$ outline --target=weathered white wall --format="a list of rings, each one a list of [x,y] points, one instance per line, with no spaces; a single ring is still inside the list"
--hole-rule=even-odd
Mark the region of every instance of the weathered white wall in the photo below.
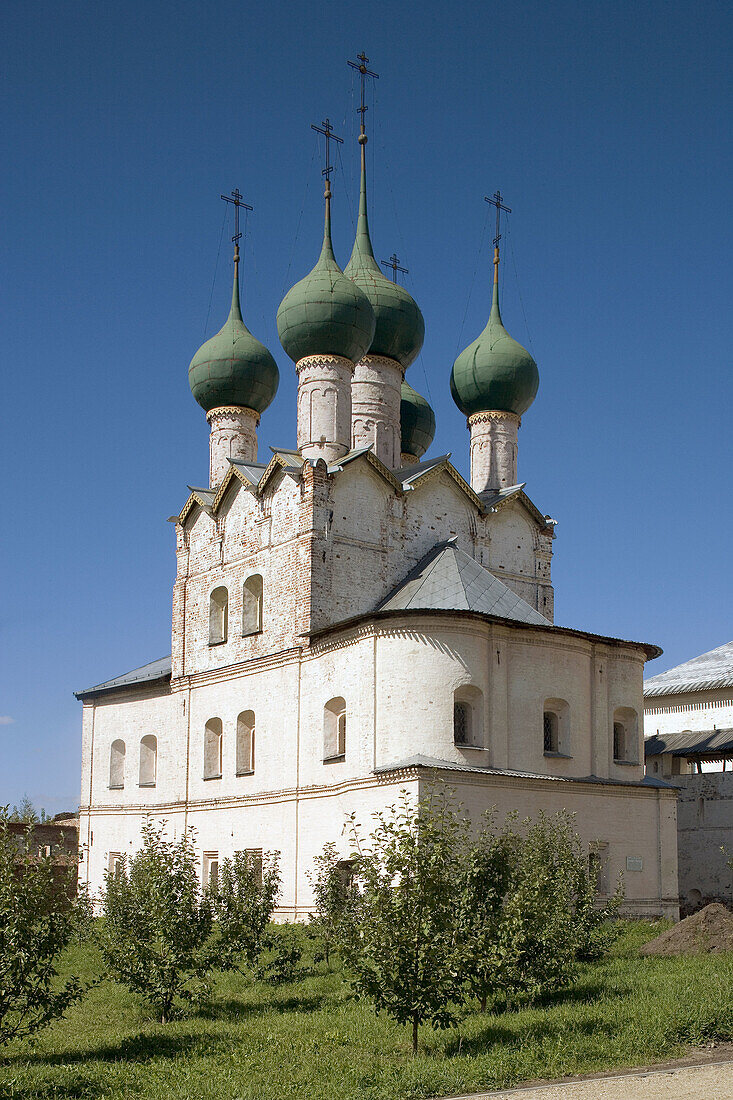
[[[678,776],[670,780],[679,790],[678,821],[679,892],[682,903],[686,908],[695,908],[713,901],[733,904],[733,872],[727,863],[733,854],[733,774],[729,771]]]

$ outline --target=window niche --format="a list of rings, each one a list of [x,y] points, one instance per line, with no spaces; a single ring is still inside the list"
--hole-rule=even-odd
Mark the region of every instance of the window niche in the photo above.
[[[454,744],[460,748],[483,748],[483,693],[477,688],[471,685],[463,685],[454,692],[453,719],[453,736]]]
[[[210,596],[209,607],[209,646],[226,643],[228,635],[228,590],[223,585],[213,590]]]
[[[239,714],[237,721],[236,750],[236,776],[252,775],[254,771],[255,747],[255,715],[253,711],[249,710]]]
[[[222,778],[222,721],[218,718],[212,718],[206,723],[204,735],[204,765],[203,776],[205,780]]]
[[[634,764],[638,763],[638,721],[636,713],[632,708],[621,707],[615,710],[613,716],[612,736],[613,744],[613,759],[615,763]]]
[[[567,757],[571,756],[570,717],[569,705],[566,701],[558,698],[545,699],[543,707],[543,753],[548,756],[560,756]]]
[[[219,872],[219,857],[217,852],[204,852],[202,859],[202,886],[204,890],[209,890],[216,892],[218,888]]]
[[[262,632],[263,578],[259,573],[247,578],[243,584],[242,597],[242,635],[246,636]]]
[[[156,783],[157,761],[157,738],[153,735],[145,735],[140,742],[139,773],[139,787],[154,787]]]
[[[344,759],[346,751],[346,704],[343,697],[334,697],[324,706],[324,762],[336,762]]]
[[[109,775],[109,789],[113,790],[117,789],[119,790],[124,789],[124,776],[126,749],[125,741],[117,739],[112,742],[110,750]]]

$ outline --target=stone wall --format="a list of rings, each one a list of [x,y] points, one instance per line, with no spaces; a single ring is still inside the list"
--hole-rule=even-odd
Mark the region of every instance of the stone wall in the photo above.
[[[675,777],[672,781],[678,789],[678,845],[680,901],[684,911],[689,912],[713,901],[721,902],[733,908],[733,872],[726,862],[733,856],[733,773],[721,771]],[[720,848],[725,848],[728,856]]]

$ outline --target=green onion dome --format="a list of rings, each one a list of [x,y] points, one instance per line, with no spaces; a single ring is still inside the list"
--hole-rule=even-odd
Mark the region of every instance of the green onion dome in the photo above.
[[[195,399],[207,412],[214,408],[225,406],[245,407],[260,414],[270,405],[276,394],[279,382],[279,371],[273,356],[249,331],[242,319],[239,292],[238,261],[236,258],[231,310],[228,318],[221,330],[201,347],[192,359],[189,369],[189,384]]]
[[[373,339],[375,323],[374,313],[366,296],[341,270],[335,259],[331,241],[330,212],[330,194],[327,198],[323,246],[319,259],[312,271],[286,294],[277,311],[277,325],[280,341],[286,353],[295,362],[309,355],[339,355],[355,363],[367,352]]]
[[[520,416],[530,407],[536,395],[539,384],[538,368],[532,356],[508,334],[502,323],[498,298],[498,283],[495,278],[492,306],[488,323],[478,338],[459,355],[453,366],[450,382],[452,396],[459,409],[468,416],[474,413],[496,410],[510,412]]]
[[[434,412],[428,402],[405,381],[402,382],[401,393],[400,419],[401,427],[401,452],[421,458],[433,441],[436,425]]]
[[[425,329],[423,316],[415,301],[405,289],[385,276],[381,271],[374,257],[368,226],[364,143],[362,143],[360,202],[356,236],[350,260],[344,273],[362,290],[369,300],[374,311],[376,322],[374,337],[368,350],[369,354],[387,357],[396,361],[405,369],[415,360],[423,345]]]

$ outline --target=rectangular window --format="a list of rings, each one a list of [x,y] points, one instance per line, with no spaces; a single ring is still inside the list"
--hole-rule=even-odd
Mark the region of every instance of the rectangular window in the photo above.
[[[204,889],[209,888],[215,891],[218,886],[219,864],[218,852],[204,852],[202,863],[202,885]]]
[[[121,864],[121,852],[109,852],[108,857],[108,869],[111,874],[115,874],[120,866]]]

